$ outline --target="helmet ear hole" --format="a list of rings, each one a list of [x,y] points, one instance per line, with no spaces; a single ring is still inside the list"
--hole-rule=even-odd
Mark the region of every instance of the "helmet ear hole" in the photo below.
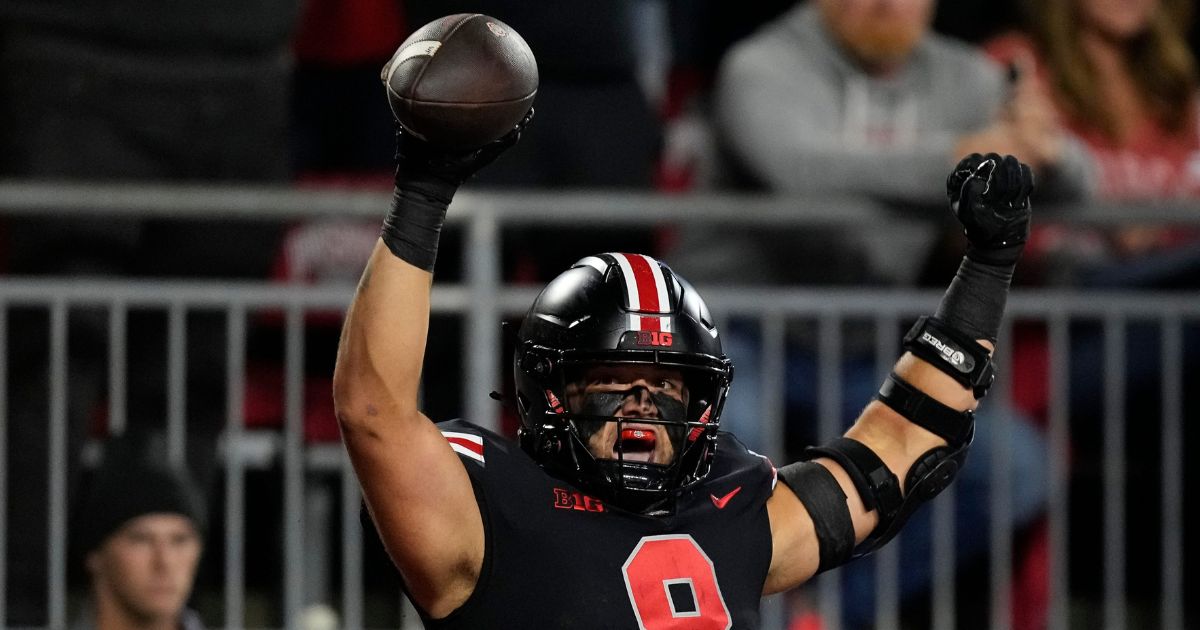
[[[553,361],[549,358],[538,354],[532,351],[528,351],[521,357],[519,365],[520,369],[529,374],[536,377],[543,378],[549,375],[554,366]]]

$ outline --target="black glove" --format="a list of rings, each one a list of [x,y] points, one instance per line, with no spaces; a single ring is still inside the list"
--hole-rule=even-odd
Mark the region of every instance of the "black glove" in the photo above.
[[[963,226],[969,242],[968,257],[987,264],[1004,265],[1015,264],[1028,237],[1031,212],[1029,197],[1034,187],[1033,175],[1029,167],[1010,155],[1002,157],[994,153],[983,155],[975,153],[962,159],[947,179],[947,192],[951,209]]]
[[[969,242],[964,260],[934,316],[972,339],[996,340],[1014,270],[1028,235],[1031,215],[1029,196],[1033,189],[1033,176],[1030,168],[1013,157],[990,153],[985,155],[972,154],[961,160],[947,179],[947,192],[952,210],[963,226]]]
[[[419,268],[433,272],[441,230],[448,207],[459,185],[518,141],[522,131],[534,115],[531,108],[523,119],[506,135],[475,150],[459,153],[450,153],[440,150],[410,133],[397,123],[395,188],[390,212],[385,219],[381,233],[382,240],[395,256]]]
[[[523,130],[533,117],[535,111],[531,108],[524,117],[508,134],[475,150],[461,153],[450,153],[440,150],[406,130],[400,123],[396,123],[396,148],[394,156],[397,165],[395,173],[395,184],[397,188],[420,192],[448,203],[459,186],[475,173],[492,162],[502,153],[517,143]]]

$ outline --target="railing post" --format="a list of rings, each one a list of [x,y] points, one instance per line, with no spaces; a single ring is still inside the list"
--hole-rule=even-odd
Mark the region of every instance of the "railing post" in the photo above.
[[[989,419],[993,422],[992,433],[990,484],[990,544],[991,630],[1006,630],[1012,626],[1012,559],[1013,555],[1012,446],[1011,390],[1013,331],[1011,320],[1006,319],[999,330],[999,340],[994,354],[997,358],[996,371],[996,385],[992,388],[989,401],[991,408],[1000,410]]]
[[[875,624],[878,630],[897,630],[900,626],[899,577],[900,579],[899,552],[902,543],[902,533],[874,554],[876,599]],[[881,384],[890,373],[897,359],[900,349],[897,318],[892,314],[877,316],[875,324],[876,381]],[[934,605],[935,617],[940,603],[936,598],[937,591],[935,585],[935,601]],[[937,566],[934,569],[936,577]]]
[[[818,322],[818,397],[819,439],[821,443],[826,443],[842,435],[845,430],[842,415],[842,321],[840,312],[822,314]],[[818,577],[818,584],[821,616],[825,627],[831,630],[839,630],[842,626],[841,572],[835,569]]]
[[[467,272],[471,307],[466,315],[467,341],[463,348],[464,373],[465,377],[462,395],[466,398],[465,419],[490,430],[499,431],[499,407],[488,395],[497,384],[497,370],[500,364],[500,312],[497,299],[501,275],[501,253],[499,243],[499,228],[494,208],[488,204],[482,203],[476,206],[467,226],[468,232],[463,255]]]
[[[0,630],[7,628],[7,608],[6,603],[8,591],[7,586],[7,512],[8,500],[7,491],[9,470],[7,428],[9,423],[8,412],[8,377],[7,370],[9,355],[7,316],[8,305],[0,300]]]
[[[246,314],[244,305],[230,305],[227,311],[226,390],[227,419],[225,435],[226,492],[225,501],[225,566],[224,570],[225,604],[224,626],[228,629],[244,627],[244,489],[243,464],[240,450],[244,419],[243,407],[244,401]]]
[[[186,379],[187,347],[186,306],[181,302],[174,302],[168,310],[168,398],[166,402],[168,411],[167,420],[167,458],[171,466],[186,467],[186,417],[187,395]]]
[[[762,382],[758,384],[761,398],[762,420],[763,425],[759,433],[765,445],[765,453],[776,465],[781,466],[787,462],[785,417],[786,413],[786,353],[786,322],[783,313],[768,312],[761,321],[761,368]]]
[[[1166,630],[1180,630],[1184,629],[1184,513],[1184,486],[1183,373],[1183,333],[1180,319],[1175,313],[1163,318],[1162,331],[1162,400],[1163,409],[1161,446],[1162,450],[1162,576],[1161,629]]]
[[[50,436],[48,460],[50,485],[49,502],[48,585],[49,625],[53,628],[66,627],[66,606],[67,482],[68,456],[67,451],[68,429],[67,387],[68,335],[68,305],[65,300],[57,299],[51,303],[50,326],[49,421]]]
[[[123,434],[126,426],[127,366],[127,306],[122,300],[113,300],[110,305],[109,326],[109,402],[108,435],[118,436]]]
[[[304,606],[305,554],[304,454],[304,321],[303,312],[298,304],[289,304],[285,317],[285,366],[283,448],[284,492],[283,530],[284,534],[284,623],[287,630],[297,630],[300,626],[300,614]]]
[[[1126,603],[1125,496],[1126,471],[1125,462],[1125,319],[1117,313],[1110,313],[1104,320],[1105,357],[1104,362],[1105,390],[1103,462],[1104,499],[1103,507],[1104,573],[1103,587],[1104,599],[1104,627],[1108,630],[1122,630],[1126,627],[1127,617]]]
[[[347,630],[361,630],[363,626],[363,578],[362,529],[360,518],[361,491],[348,456],[343,450],[341,459],[342,467],[340,471],[342,499],[341,515],[342,539],[342,626]]]
[[[1069,422],[1070,404],[1069,400],[1070,348],[1070,320],[1065,314],[1055,313],[1049,324],[1050,403],[1047,459],[1049,475],[1048,518],[1049,569],[1048,584],[1049,591],[1048,630],[1065,630],[1069,629],[1069,479],[1070,435]]]

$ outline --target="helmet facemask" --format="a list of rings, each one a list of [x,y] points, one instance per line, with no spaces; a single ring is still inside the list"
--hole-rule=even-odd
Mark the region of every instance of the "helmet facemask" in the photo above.
[[[707,474],[714,454],[719,416],[732,375],[732,363],[724,356],[710,311],[692,287],[663,263],[641,254],[606,253],[583,258],[547,285],[534,301],[521,326],[513,359],[516,400],[522,423],[519,434],[521,447],[549,472],[623,509],[647,513],[672,509],[674,497]],[[585,379],[606,368],[624,372],[603,387]],[[678,381],[674,392],[652,381],[667,372]]]
[[[676,363],[665,353],[626,353],[623,360],[567,359],[558,363],[553,384],[546,382],[546,411],[543,435],[554,435],[557,453],[546,459],[559,462],[559,473],[575,478],[581,487],[630,511],[647,512],[664,507],[665,501],[707,474],[718,425],[716,421],[728,385],[728,372],[717,365],[700,366]]]

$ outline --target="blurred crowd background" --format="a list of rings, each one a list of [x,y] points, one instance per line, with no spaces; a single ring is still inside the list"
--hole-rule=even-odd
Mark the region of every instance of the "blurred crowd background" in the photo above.
[[[504,230],[502,279],[535,287],[590,252],[625,250],[657,255],[698,286],[834,286],[860,289],[945,287],[964,246],[945,204],[944,178],[957,159],[970,152],[1010,153],[1033,165],[1038,178],[1035,208],[1126,208],[1128,219],[1088,227],[1039,219],[1018,272],[1017,287],[1194,291],[1200,286],[1200,220],[1169,225],[1138,221],[1138,211],[1166,205],[1200,210],[1200,137],[1196,13],[1190,0],[768,0],[440,1],[424,0],[5,0],[0,9],[0,177],[7,181],[284,186],[301,190],[383,190],[391,186],[393,126],[378,72],[411,30],[453,12],[484,12],[520,31],[537,55],[541,81],[535,119],[518,146],[469,185],[472,191],[591,191],[673,195],[748,194],[803,199],[851,199],[924,225],[911,233],[873,225],[771,229],[672,222],[653,229],[510,226]],[[353,286],[378,232],[378,221],[333,218],[307,221],[33,214],[0,210],[0,283],[17,277],[242,280]],[[162,465],[166,318],[160,313],[130,312],[128,423],[119,442],[88,458],[85,446],[106,441],[107,319],[81,310],[71,314],[69,436],[73,611],[84,617],[98,580],[91,506],[107,467]],[[7,451],[7,621],[16,626],[46,624],[46,315],[13,308],[0,355],[8,360]],[[1048,406],[1046,327],[1017,325],[1013,331],[1011,404],[986,410],[979,440],[986,444],[989,413],[1013,420],[1015,553],[1013,627],[1038,628],[1045,624],[1045,430]],[[225,412],[223,361],[223,317],[197,312],[188,318],[188,475],[203,504],[215,510],[222,491],[214,455]],[[247,348],[245,415],[249,427],[278,427],[282,416],[283,345],[278,317],[254,320]],[[340,321],[334,316],[311,319],[305,331],[306,440],[336,443],[337,429],[327,394]],[[816,440],[816,354],[812,327],[798,322],[787,334],[787,451]],[[969,597],[984,571],[988,539],[970,529],[986,510],[987,466],[981,454],[977,484],[966,478],[960,490],[960,627],[982,627],[988,606]],[[722,326],[743,394],[732,396],[723,420],[753,448],[765,448],[755,387],[763,342],[754,324],[733,319]],[[442,317],[432,323],[438,351],[427,361],[426,405],[431,418],[448,419],[461,414],[459,322]],[[1072,346],[1072,425],[1097,424],[1105,392],[1084,377],[1103,350],[1099,327],[1080,326]],[[187,572],[198,571],[189,604],[212,626],[220,619],[221,534],[181,507],[209,549]],[[248,544],[279,558],[278,474],[248,477]],[[841,361],[848,420],[878,386],[871,344],[850,335]],[[928,552],[916,544],[903,547],[905,624],[928,625]],[[1128,358],[1129,409],[1159,408],[1157,349]],[[368,542],[367,584],[382,618],[398,605],[398,582],[379,547]],[[845,571],[845,627],[872,627],[869,569]],[[1083,609],[1100,607],[1100,583],[1087,552],[1072,555],[1072,591]],[[278,598],[279,561],[247,566],[248,597]],[[1072,443],[1072,469],[1079,479],[1096,478],[1102,444],[1086,436]],[[444,240],[437,281],[462,279],[463,234],[452,228]],[[1130,560],[1131,597],[1153,602],[1157,564]],[[1081,481],[1071,503],[1074,524],[1096,517],[1098,492]],[[1196,384],[1200,331],[1185,329],[1185,380]],[[820,628],[823,620],[798,596],[791,622],[795,628]],[[1154,465],[1131,464],[1129,489],[1157,484]],[[1157,347],[1158,328],[1129,326],[1131,347]],[[1130,461],[1153,461],[1151,449],[1131,432]],[[1086,550],[1100,535],[1081,525],[1070,542]],[[259,614],[262,626],[283,623],[266,603]],[[1131,537],[1157,532],[1152,521],[1131,524]],[[1196,463],[1188,460],[1187,487],[1194,492]]]

